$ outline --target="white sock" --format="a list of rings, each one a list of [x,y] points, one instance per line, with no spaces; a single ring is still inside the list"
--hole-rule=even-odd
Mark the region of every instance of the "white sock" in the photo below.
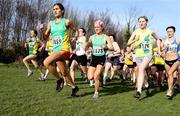
[[[139,88],[137,88],[137,91],[141,93],[141,89]]]
[[[148,82],[147,84],[146,82],[145,87],[148,88],[149,86]]]
[[[96,90],[94,94],[98,94],[98,92]]]

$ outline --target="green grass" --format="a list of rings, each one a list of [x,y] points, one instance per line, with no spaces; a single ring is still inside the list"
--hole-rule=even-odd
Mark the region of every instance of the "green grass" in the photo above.
[[[169,115],[173,116],[180,115],[180,97],[177,91],[174,97],[170,100],[165,96],[166,92],[166,86],[162,91],[158,93],[154,92],[153,88],[151,89],[152,93],[152,97],[146,97],[145,92],[143,92],[142,97],[140,101],[133,97],[134,93],[134,88],[127,83],[121,83],[117,80],[112,82],[107,86],[105,88],[101,88],[100,92],[100,96],[97,100],[92,99],[94,88],[90,88],[89,84],[85,83],[80,77],[80,73],[76,72],[76,76],[77,84],[81,90],[78,93],[79,97],[73,98],[70,97],[71,89],[65,86],[61,93],[55,93],[55,81],[51,74],[48,81],[43,82],[38,80],[39,73],[36,70],[30,79],[26,77],[26,72],[25,67],[16,65],[10,66],[0,64],[0,115],[8,115],[12,116],[17,115],[48,115],[72,116],[99,116],[118,116],[122,115],[124,116],[129,115],[136,116],[169,116]]]

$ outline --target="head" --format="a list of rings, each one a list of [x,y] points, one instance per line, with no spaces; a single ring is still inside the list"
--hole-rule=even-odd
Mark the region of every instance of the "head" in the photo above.
[[[115,35],[114,34],[110,34],[109,36],[112,42],[116,41]]]
[[[63,17],[64,17],[65,10],[63,5],[61,3],[57,3],[53,5],[53,13],[56,18]]]
[[[83,28],[82,28],[78,29],[78,30],[80,38],[81,36],[85,36],[86,34],[86,30]]]
[[[30,31],[30,35],[31,39],[32,37],[36,37],[38,34],[38,32],[37,31],[33,29],[33,30]]]
[[[170,26],[166,28],[167,34],[169,39],[170,38],[174,37],[174,36],[176,29],[174,26]]]
[[[127,46],[126,49],[127,52],[131,52],[131,47],[129,46]]]
[[[94,26],[96,34],[101,34],[102,33],[104,28],[104,24],[101,20],[97,20],[96,22],[95,20]]]
[[[147,27],[148,19],[146,16],[141,16],[138,18],[139,26],[141,29],[145,29]]]

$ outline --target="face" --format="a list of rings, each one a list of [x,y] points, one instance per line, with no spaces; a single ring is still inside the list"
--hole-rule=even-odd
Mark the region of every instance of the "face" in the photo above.
[[[78,30],[79,34],[80,37],[85,35],[84,34],[84,33],[82,29],[80,29]]]
[[[130,47],[127,47],[126,50],[127,52],[131,52],[131,51]]]
[[[101,26],[96,26],[95,28],[94,26],[96,34],[101,34],[103,29]]]
[[[30,31],[30,36],[31,38],[36,36],[35,35],[35,34],[33,30]]]
[[[55,17],[62,17],[62,12],[63,12],[58,5],[55,5],[53,8],[53,13]]]
[[[169,28],[167,31],[168,38],[172,38],[173,37],[175,32],[174,31],[172,28]]]
[[[110,38],[113,43],[114,41],[114,40],[113,36],[109,36],[109,38]]]
[[[147,24],[147,22],[144,18],[140,18],[138,21],[139,23],[139,27],[142,29],[146,28]]]

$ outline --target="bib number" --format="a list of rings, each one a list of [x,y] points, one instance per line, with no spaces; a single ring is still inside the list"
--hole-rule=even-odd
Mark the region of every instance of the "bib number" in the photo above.
[[[141,43],[140,45],[140,49],[143,49],[144,53],[149,53],[151,51],[149,50],[150,46],[149,43],[144,43],[146,44],[142,43],[144,44]]]
[[[60,45],[62,42],[62,37],[60,36],[57,36],[53,37],[53,44],[58,45]]]
[[[104,51],[103,49],[95,49],[94,48],[93,53],[97,54],[101,54],[105,52]]]

